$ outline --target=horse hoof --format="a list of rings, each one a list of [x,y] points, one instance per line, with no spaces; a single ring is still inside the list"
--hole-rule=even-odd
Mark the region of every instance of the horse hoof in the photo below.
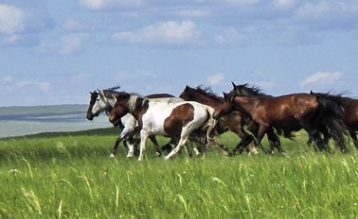
[[[112,152],[112,154],[110,154],[109,158],[115,158],[115,156]]]
[[[234,152],[230,152],[226,155],[230,157],[237,155],[236,154],[238,153]]]
[[[160,157],[162,154],[158,152],[155,152],[154,157]]]

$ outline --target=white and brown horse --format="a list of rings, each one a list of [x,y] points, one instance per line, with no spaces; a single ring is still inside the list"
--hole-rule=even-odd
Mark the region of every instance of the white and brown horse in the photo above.
[[[100,114],[104,112],[108,115],[111,110],[116,102],[116,96],[119,92],[116,90],[120,87],[118,86],[106,89],[98,89],[97,91],[91,92],[90,100],[86,116],[87,120],[92,120]],[[114,125],[120,127],[121,132],[115,142],[110,157],[115,157],[117,152],[119,143],[123,140],[128,151],[127,157],[133,157],[135,153],[135,140],[133,137],[136,131],[137,122],[135,118],[131,114],[127,113],[118,119]],[[147,96],[149,98],[174,98],[174,96],[169,94],[152,94]],[[157,149],[157,154],[161,154],[162,150],[158,144],[154,136],[151,139],[156,147]],[[164,147],[166,151],[174,141],[173,140]],[[175,98],[179,101],[181,99]]]
[[[212,116],[214,111],[211,107],[192,101],[184,101],[180,102],[174,101],[164,101],[160,98],[154,99],[145,98],[138,95],[124,92],[120,92],[117,96],[117,102],[109,115],[110,121],[115,121],[117,116],[123,115],[126,113],[131,113],[136,119],[140,128],[140,139],[141,137],[139,161],[143,160],[143,158],[146,148],[146,141],[149,136],[156,135],[179,137],[180,139],[177,145],[165,158],[167,160],[176,155],[185,144],[192,133],[198,131],[205,131],[206,137],[205,145],[202,146],[202,151],[204,150],[211,139],[209,136],[216,125],[216,120],[214,120]]]

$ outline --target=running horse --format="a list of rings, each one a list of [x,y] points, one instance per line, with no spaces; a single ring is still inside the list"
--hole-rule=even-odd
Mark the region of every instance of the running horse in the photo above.
[[[356,134],[356,133],[358,130],[358,100],[353,98],[345,97],[343,98],[344,117],[344,121],[345,123],[350,136],[353,140],[353,142],[357,150],[358,150],[358,140]]]
[[[95,92],[90,92],[90,100],[86,116],[88,120],[92,120],[100,114],[104,112],[108,115],[111,110],[116,102],[116,96],[118,93],[119,85],[111,88],[99,90],[98,88]],[[135,118],[130,114],[125,114],[112,125],[117,126],[122,130],[115,142],[110,157],[115,157],[118,150],[118,147],[121,141],[124,141],[124,145],[128,150],[127,157],[133,157],[135,153],[135,146],[136,140],[133,136],[137,130],[136,131],[137,122]],[[154,135],[150,137],[157,150],[157,155],[161,155],[164,150],[169,151],[171,148],[171,144],[176,143],[175,139],[171,139],[171,141],[167,144],[161,148],[160,147]],[[175,96],[168,94],[153,94],[146,96],[149,98],[172,98]]]
[[[246,131],[245,131],[244,127],[249,123],[249,118],[243,116],[239,111],[233,111],[227,115],[220,118],[216,127],[218,134],[221,134],[229,130],[233,132],[240,137],[240,141],[237,145],[228,155],[234,155],[239,152],[239,153],[243,153],[244,149],[248,147],[250,153],[257,153],[255,146],[250,146],[250,143],[254,141],[254,137]],[[224,98],[218,96],[212,92],[210,88],[204,88],[200,86],[193,88],[187,85],[179,97],[187,101],[196,101],[209,106],[213,107],[214,109],[221,104],[224,100]],[[272,153],[264,148],[264,153]],[[276,135],[275,141],[279,138]]]
[[[146,141],[149,136],[155,135],[159,135],[175,137],[180,137],[179,141],[177,145],[165,158],[167,160],[175,156],[186,143],[191,134],[197,131],[204,131],[206,134],[206,138],[205,145],[202,146],[202,153],[212,139],[210,135],[215,127],[216,123],[212,116],[214,111],[211,107],[192,101],[172,102],[159,99],[151,99],[131,93],[121,92],[117,96],[117,101],[109,116],[110,121],[115,121],[117,116],[123,115],[126,113],[130,113],[135,117],[138,122],[138,126],[140,129],[140,154],[138,159],[139,161],[143,160],[144,155],[146,148]]]
[[[349,135],[352,139],[353,143],[357,150],[358,150],[358,140],[356,134],[356,133],[358,129],[358,100],[356,99],[351,98],[347,97],[344,97],[340,99],[344,112],[344,118],[343,120],[346,127]],[[326,134],[325,137],[326,142],[328,142],[331,137],[332,137],[328,129]],[[315,93],[311,91],[311,94],[316,95],[324,95],[326,94],[319,93]]]
[[[330,134],[337,140],[342,152],[347,152],[348,150],[343,143],[345,131],[345,127],[342,121],[343,110],[339,103],[335,101],[337,97],[331,98],[331,95],[315,95],[304,93],[289,94],[275,97],[267,95],[247,95],[242,90],[240,95],[235,92],[224,93],[225,102],[218,107],[213,115],[216,120],[234,110],[237,110],[250,117],[258,129],[255,135],[257,144],[261,144],[262,139],[269,129],[274,128],[277,132],[286,136],[291,136],[293,132],[304,129],[320,150],[328,148],[321,136],[329,130]],[[247,84],[243,84],[239,89],[248,88]]]

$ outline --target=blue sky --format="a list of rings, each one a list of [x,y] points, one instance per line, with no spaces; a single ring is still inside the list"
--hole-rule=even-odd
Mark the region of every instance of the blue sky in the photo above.
[[[267,94],[279,95],[297,92],[321,91],[345,92],[347,96],[358,97],[358,4],[358,0],[313,0],[309,1],[287,0],[69,0],[65,1],[43,0],[0,0],[0,106],[43,105],[74,103],[88,103],[90,91],[120,85],[123,90],[145,94],[164,92],[179,95],[186,85],[195,86],[202,85],[209,86],[219,95],[230,90],[232,81],[238,84],[249,83],[258,86]]]

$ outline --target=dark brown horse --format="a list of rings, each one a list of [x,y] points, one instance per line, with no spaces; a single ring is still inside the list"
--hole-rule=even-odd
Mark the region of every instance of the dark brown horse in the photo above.
[[[338,141],[341,151],[345,153],[348,149],[344,146],[343,137],[345,131],[345,127],[342,121],[343,110],[340,105],[327,95],[313,95],[304,93],[290,94],[276,97],[265,95],[248,95],[241,91],[244,94],[237,94],[235,91],[224,95],[226,102],[219,107],[214,114],[214,118],[218,118],[229,113],[233,110],[237,110],[251,118],[254,123],[258,128],[256,135],[258,144],[261,144],[262,139],[269,129],[273,128],[285,136],[292,136],[292,132],[298,131],[302,129],[306,130],[309,136],[313,140],[320,150],[327,148],[321,136],[329,130],[330,134]],[[240,88],[247,87],[247,83]]]
[[[356,133],[358,130],[358,100],[356,99],[345,97],[343,101],[344,113],[344,121],[348,130],[350,136],[353,140],[353,142],[357,150],[358,150],[358,140],[356,134]]]
[[[242,153],[246,147],[250,145],[250,143],[254,141],[254,137],[245,130],[244,128],[250,121],[249,117],[244,117],[240,112],[236,111],[232,111],[231,113],[227,115],[220,118],[216,127],[219,135],[229,130],[233,132],[241,138],[240,142],[236,146],[230,153],[230,155],[235,155],[237,152]],[[213,107],[214,109],[218,107],[225,99],[216,95],[212,92],[210,88],[204,88],[201,86],[194,88],[186,86],[183,92],[178,96],[181,98],[188,101],[196,101],[209,106]],[[250,152],[256,152],[256,149],[250,147]],[[265,148],[264,148],[263,149],[265,153],[272,153]]]
[[[343,107],[344,113],[344,118],[343,120],[344,122],[350,137],[352,138],[354,145],[358,151],[358,140],[356,134],[357,129],[358,131],[358,100],[352,98],[344,97],[340,99],[341,105]],[[327,132],[325,136],[325,141],[328,142],[331,137],[335,137],[333,136],[329,133],[328,129]],[[324,94],[311,92],[311,94],[316,95],[326,95]]]

